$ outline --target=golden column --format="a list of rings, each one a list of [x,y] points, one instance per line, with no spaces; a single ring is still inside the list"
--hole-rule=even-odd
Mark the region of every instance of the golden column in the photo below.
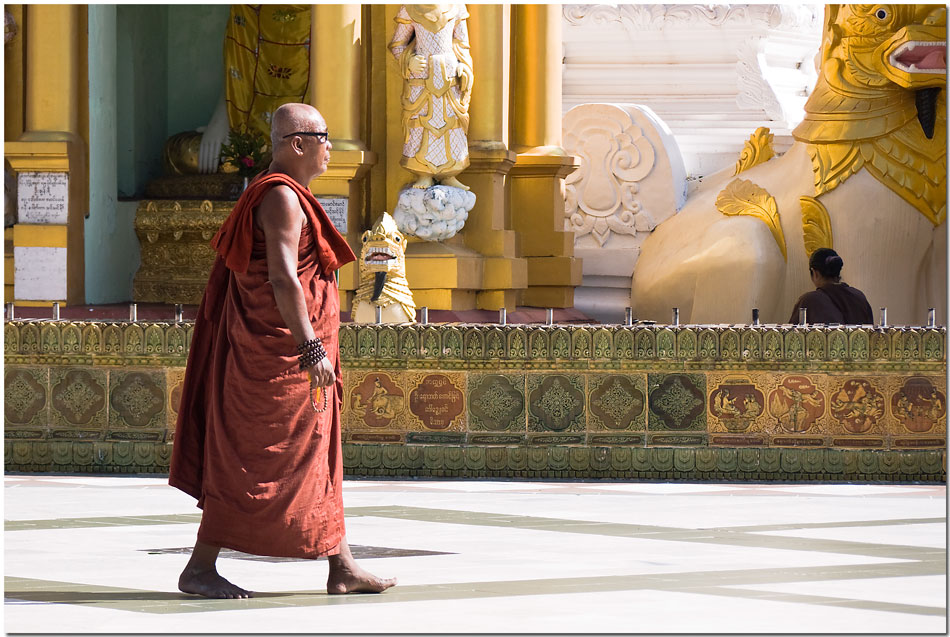
[[[10,36],[5,35],[4,56],[4,93],[5,141],[19,139],[24,129],[23,113],[24,109],[24,19],[25,11],[23,5],[5,5],[4,10],[13,21],[13,30]],[[4,302],[12,302],[14,298],[14,263],[13,236],[15,230],[11,227],[4,229]]]
[[[10,141],[18,139],[24,131],[24,47],[24,26],[25,7],[21,5],[5,5],[4,10],[13,20],[15,30],[11,40],[4,45],[4,97],[5,141]]]
[[[83,138],[88,129],[88,90],[86,86],[86,8],[80,5],[37,5],[25,5],[22,15],[25,28],[23,54],[25,60],[23,82],[15,91],[22,90],[24,133],[16,140],[5,140],[5,157],[18,176],[18,220],[13,233],[14,255],[17,263],[14,292],[18,303],[25,305],[48,305],[54,301],[79,304],[84,302],[84,249],[83,226],[88,204],[88,177],[86,167],[86,143]]]
[[[362,78],[364,62],[363,27],[363,6],[356,4],[314,4],[311,11],[310,88],[311,102],[325,117],[333,146],[330,165],[326,173],[311,184],[311,190],[323,201],[329,212],[346,208],[346,239],[358,255],[365,214],[364,179],[376,159],[375,153],[368,151],[363,139],[361,107],[363,103]],[[340,298],[342,311],[349,310],[359,279],[356,263],[351,263],[340,269]]]
[[[469,145],[470,165],[460,178],[477,195],[477,201],[459,237],[466,246],[485,256],[483,263],[482,290],[476,293],[476,304],[479,309],[515,309],[520,291],[527,285],[527,265],[524,259],[517,258],[517,237],[511,226],[506,204],[505,181],[517,155],[507,149],[510,13],[509,6],[494,4],[472,4],[467,6],[471,17],[468,22],[469,37],[476,79],[470,107]]]
[[[564,231],[564,178],[579,167],[578,160],[561,149],[561,45],[561,5],[512,5],[511,148],[519,154],[510,174],[510,187],[512,226],[519,234],[521,256],[525,257],[528,265],[528,287],[523,296],[523,304],[542,307],[572,307],[574,287],[582,283],[581,261],[573,257],[574,235]]]

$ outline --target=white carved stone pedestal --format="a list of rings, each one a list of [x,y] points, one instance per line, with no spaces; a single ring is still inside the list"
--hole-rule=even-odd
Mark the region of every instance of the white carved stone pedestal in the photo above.
[[[456,235],[464,225],[469,213],[475,205],[476,195],[470,191],[451,186],[435,185],[425,189],[410,187],[405,188],[400,192],[396,207],[392,215],[401,232],[427,241],[440,241],[448,239]]]
[[[565,230],[575,233],[575,256],[583,259],[583,284],[574,291],[574,307],[602,323],[621,323],[630,302],[631,278],[643,240],[658,224],[672,215],[682,206],[686,198],[686,174],[678,148],[667,127],[650,109],[632,104],[586,104],[572,108],[563,119],[563,147],[570,154],[580,157],[581,167],[565,179]]]

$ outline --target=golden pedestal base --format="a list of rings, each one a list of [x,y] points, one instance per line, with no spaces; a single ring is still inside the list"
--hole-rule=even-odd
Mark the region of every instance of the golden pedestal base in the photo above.
[[[133,301],[140,302],[198,304],[204,292],[215,256],[209,242],[234,207],[235,201],[186,200],[154,201],[141,201],[136,213],[135,230],[141,244],[141,265],[133,282]]]
[[[482,288],[484,257],[468,248],[440,243],[414,240],[409,243],[406,250],[406,275],[417,307],[427,307],[431,309],[464,311],[476,309],[476,292]]]
[[[145,196],[152,199],[235,201],[238,199],[243,190],[243,178],[235,173],[213,173],[209,174],[198,174],[163,176],[150,181],[145,187]]]
[[[582,284],[582,261],[574,257],[574,234],[564,231],[564,208],[563,179],[579,167],[578,159],[572,156],[535,154],[546,150],[542,148],[518,155],[510,172],[512,225],[518,233],[521,255],[527,263],[527,287],[522,296],[522,304],[528,306],[558,308],[572,307],[574,302],[574,287]]]
[[[503,307],[513,312],[517,306],[528,276],[527,260],[518,258],[494,257],[484,256],[469,248],[449,243],[417,242],[408,243],[406,255],[407,278],[417,307],[428,307],[432,309],[462,311],[477,309],[484,310],[496,310]]]

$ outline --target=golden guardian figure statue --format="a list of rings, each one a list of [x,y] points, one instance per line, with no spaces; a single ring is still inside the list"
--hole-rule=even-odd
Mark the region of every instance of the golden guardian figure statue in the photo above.
[[[469,190],[455,177],[469,165],[467,132],[469,121],[469,106],[474,76],[466,23],[468,13],[464,5],[402,5],[395,18],[396,28],[389,48],[399,63],[405,83],[402,97],[404,142],[401,165],[418,176],[413,188],[428,189],[437,182],[443,185]]]

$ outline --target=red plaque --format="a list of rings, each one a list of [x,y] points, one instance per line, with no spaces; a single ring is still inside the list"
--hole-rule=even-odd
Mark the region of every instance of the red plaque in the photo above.
[[[409,409],[412,414],[421,421],[426,428],[432,430],[444,430],[449,428],[452,424],[464,411],[464,395],[451,381],[445,374],[432,374],[425,377],[423,381],[409,393]]]

